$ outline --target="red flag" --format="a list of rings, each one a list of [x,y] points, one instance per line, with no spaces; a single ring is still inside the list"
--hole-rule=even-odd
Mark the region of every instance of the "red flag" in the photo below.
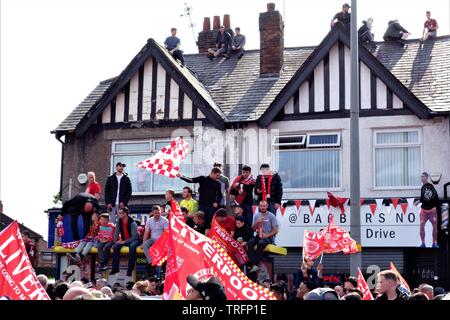
[[[358,280],[357,287],[363,294],[363,299],[361,300],[374,300],[373,296],[366,282],[360,269],[359,267],[358,270]]]
[[[410,288],[408,284],[404,278],[401,275],[398,271],[393,262],[390,262],[390,270],[398,274],[398,275],[400,279],[401,284],[410,292],[411,292]]]
[[[402,209],[403,214],[406,215],[407,213],[408,207],[408,203],[402,203],[404,204],[400,204],[400,205]]]
[[[374,204],[369,204],[370,209],[373,216],[375,213],[377,208],[377,204],[376,203]]]
[[[158,240],[150,247],[148,252],[152,259],[152,266],[156,265],[160,266],[167,260],[168,250],[168,249],[169,232],[167,228],[162,234]]]
[[[399,198],[391,198],[394,209],[396,209],[399,201]]]
[[[36,276],[26,251],[24,243],[22,239],[17,221],[16,220],[0,233],[0,296],[7,296],[13,300],[51,300],[40,283]]]
[[[249,261],[248,255],[247,255],[246,251],[239,242],[238,242],[222,227],[217,223],[216,219],[214,219],[210,230],[209,237],[214,240],[224,248],[228,254],[233,260],[237,265],[243,265]]]
[[[179,166],[181,162],[185,159],[188,151],[188,145],[182,137],[178,137],[170,142],[170,144],[164,147],[154,155],[151,157],[138,163],[137,166],[144,169],[148,170],[156,174],[162,175],[166,176],[170,178],[175,178],[179,172]]]
[[[169,221],[168,256],[164,289],[164,299],[168,299],[172,297],[180,297],[186,298],[189,287],[186,279],[189,274],[191,274],[201,281],[205,281],[213,275],[217,277],[224,286],[226,291],[228,300],[276,300],[269,291],[254,283],[246,277],[223,249],[213,240],[195,231],[178,218],[174,216]]]
[[[61,242],[60,245],[61,247],[69,249],[74,249],[78,246],[81,241],[82,240],[74,240],[76,241],[68,242]]]
[[[344,204],[345,204],[347,200],[346,198],[336,197],[330,192],[327,192],[328,197],[327,202],[328,208],[330,205],[334,207],[339,208],[342,214],[345,212]]]
[[[303,255],[305,258],[314,260],[315,259],[321,255],[324,248],[324,246],[325,234],[323,230],[318,232],[308,231],[305,228],[304,232],[303,245]]]

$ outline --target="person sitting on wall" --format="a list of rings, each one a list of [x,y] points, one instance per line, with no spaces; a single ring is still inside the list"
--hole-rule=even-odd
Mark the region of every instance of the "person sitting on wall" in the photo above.
[[[88,255],[90,250],[93,246],[96,247],[98,242],[97,236],[99,231],[100,225],[98,212],[94,212],[92,215],[92,223],[88,233],[84,239],[80,241],[78,245],[75,250],[75,255],[73,256],[69,253],[66,254],[69,260],[70,261],[80,265],[84,257]]]
[[[71,213],[71,226],[73,241],[79,240],[87,235],[90,227],[91,221],[91,217],[93,213],[99,211],[99,206],[98,201],[95,196],[92,195],[85,192],[78,194],[74,197],[63,204],[61,211],[61,215],[65,216],[67,213]],[[78,229],[78,216],[82,213],[83,223],[83,233],[81,238]]]
[[[149,271],[152,275],[154,271],[158,276],[160,271],[159,268],[155,268],[155,270],[153,270],[151,265],[152,259],[148,251],[153,244],[160,238],[164,231],[168,228],[169,224],[169,220],[161,215],[161,209],[158,205],[152,207],[152,217],[147,220],[144,234],[142,247],[148,263]]]
[[[181,46],[180,38],[176,37],[177,32],[177,28],[172,28],[171,31],[171,36],[167,37],[165,40],[164,45],[165,47],[173,57],[174,59],[178,59],[180,62],[182,67],[186,63],[184,62],[183,51],[178,48]]]
[[[230,33],[225,31],[225,27],[221,26],[218,33],[216,40],[215,48],[209,48],[208,51],[208,58],[212,61],[214,57],[219,57],[217,56],[222,55],[227,59],[229,59],[229,54],[232,41],[232,37]]]
[[[128,277],[131,277],[135,265],[136,259],[136,249],[142,243],[139,239],[136,222],[129,216],[129,209],[126,207],[119,209],[118,218],[118,222],[116,228],[114,237],[113,254],[112,269],[110,275],[118,273],[119,269],[120,251],[123,246],[129,246],[129,252],[127,274]],[[119,234],[121,239],[119,241]]]
[[[274,243],[274,238],[278,231],[278,223],[275,215],[268,211],[268,205],[267,201],[262,200],[259,204],[259,211],[253,217],[253,222],[252,229],[256,232],[256,236],[249,240],[247,244],[248,246],[248,250],[249,262],[252,266],[249,272],[251,273],[256,272],[260,269],[258,265],[262,258],[264,248],[268,245]],[[256,245],[256,251],[254,246]]]
[[[114,237],[116,226],[109,222],[109,213],[102,213],[100,216],[100,224],[98,236],[98,244],[97,244],[99,259],[99,272],[107,270],[107,263],[110,252],[110,250],[114,243]]]

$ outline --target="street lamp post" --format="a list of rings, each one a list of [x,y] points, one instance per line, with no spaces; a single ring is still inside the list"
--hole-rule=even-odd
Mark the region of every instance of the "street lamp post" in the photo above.
[[[351,154],[350,163],[350,201],[351,205],[350,226],[350,232],[353,239],[359,244],[361,243],[360,212],[360,169],[359,146],[359,84],[359,63],[358,44],[357,21],[357,0],[352,0],[351,3],[350,53],[351,57],[350,64],[350,108],[350,150]],[[361,266],[361,253],[359,252],[356,254],[352,254],[350,258],[350,273],[355,276],[357,275],[357,268]]]

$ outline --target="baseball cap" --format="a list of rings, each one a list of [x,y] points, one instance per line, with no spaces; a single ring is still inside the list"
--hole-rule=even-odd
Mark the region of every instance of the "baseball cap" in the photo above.
[[[196,290],[199,292],[203,300],[212,301],[227,301],[225,289],[218,279],[213,275],[209,280],[205,282],[200,282],[194,275],[189,275],[187,278],[187,282]]]
[[[344,8],[345,7],[351,8],[351,7],[348,3],[344,3],[342,7]]]
[[[304,300],[339,300],[339,297],[336,291],[330,288],[316,288],[305,295]],[[324,295],[327,294],[326,296]]]
[[[118,165],[125,167],[126,167],[126,164],[122,162],[118,162],[117,161],[116,166],[120,166]]]

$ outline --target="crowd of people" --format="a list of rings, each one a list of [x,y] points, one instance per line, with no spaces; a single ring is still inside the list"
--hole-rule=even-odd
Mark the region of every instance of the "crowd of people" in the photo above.
[[[136,282],[129,282],[124,286],[117,282],[111,286],[106,279],[102,278],[91,281],[84,278],[78,281],[72,281],[58,280],[51,282],[43,273],[36,276],[40,283],[47,293],[51,300],[141,300],[151,298],[161,299],[163,292],[163,287],[164,283],[159,279],[152,277]]]
[[[259,270],[259,263],[264,257],[263,249],[269,244],[273,244],[278,228],[276,213],[281,204],[283,189],[280,176],[272,171],[267,163],[260,166],[261,173],[255,179],[249,166],[243,166],[240,174],[231,182],[222,172],[220,163],[214,163],[209,175],[190,178],[178,173],[178,177],[187,183],[198,184],[198,202],[194,197],[194,193],[191,187],[185,186],[182,193],[182,200],[178,203],[175,199],[175,193],[172,189],[165,192],[165,202],[162,206],[154,204],[144,227],[140,225],[140,221],[133,219],[127,206],[132,192],[131,181],[124,171],[125,163],[117,162],[115,173],[107,178],[104,195],[106,212],[100,213],[99,201],[102,188],[96,180],[93,172],[89,173],[90,181],[85,191],[65,202],[56,222],[55,238],[61,235],[61,223],[64,216],[70,214],[73,240],[80,240],[73,254],[67,253],[70,263],[80,264],[94,246],[98,249],[98,272],[108,271],[108,261],[112,248],[112,261],[109,276],[119,272],[120,252],[124,246],[129,248],[127,276],[131,277],[135,266],[137,248],[142,248],[148,263],[147,269],[150,276],[161,277],[164,268],[151,266],[152,261],[148,251],[168,227],[171,212],[181,218],[196,231],[207,236],[214,220],[247,250],[250,261],[247,266],[241,266],[244,271],[254,273]],[[78,230],[77,219],[81,213],[83,221],[83,233]],[[253,214],[254,203],[260,208],[257,213]]]
[[[351,276],[345,279],[343,283],[339,283],[331,285],[325,283],[323,277],[323,267],[321,263],[314,269],[315,260],[303,259],[300,270],[295,274],[292,288],[288,288],[286,279],[277,281],[273,283],[268,279],[261,282],[262,286],[270,290],[278,300],[290,300],[294,301],[305,300],[363,300],[364,294],[358,287],[358,279]],[[411,292],[402,284],[400,276],[395,271],[385,270],[378,273],[376,287],[370,291],[374,300],[450,300],[450,293],[445,291],[442,287],[434,287],[426,283],[421,284],[418,288],[414,288]]]

